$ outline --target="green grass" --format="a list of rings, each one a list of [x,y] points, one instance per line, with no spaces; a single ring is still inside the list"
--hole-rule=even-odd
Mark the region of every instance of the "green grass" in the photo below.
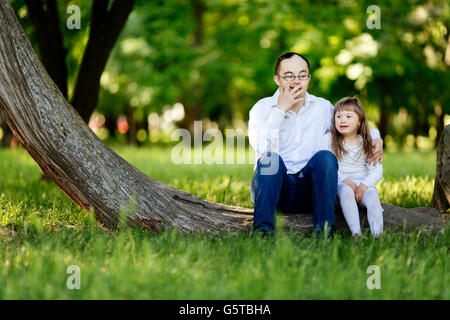
[[[52,183],[39,181],[40,171],[33,161],[24,151],[0,150],[0,260],[0,299],[441,299],[450,299],[449,263],[448,254],[450,229],[440,234],[426,234],[418,232],[386,232],[380,241],[367,236],[354,245],[346,235],[338,234],[331,241],[279,232],[274,240],[243,235],[214,237],[202,235],[183,235],[173,231],[163,231],[154,236],[137,229],[125,229],[118,232],[104,230],[93,221],[92,216],[76,206]],[[252,207],[248,190],[253,165],[173,165],[169,148],[136,149],[119,147],[115,150],[139,169],[156,179],[212,201],[247,207]],[[379,186],[381,201],[408,207],[430,206],[434,182],[435,152],[420,153],[386,153],[384,164],[384,177]],[[78,265],[81,271],[81,290],[70,290],[66,287],[67,269],[71,265]],[[369,265],[378,265],[381,271],[381,290],[369,290],[366,285]]]

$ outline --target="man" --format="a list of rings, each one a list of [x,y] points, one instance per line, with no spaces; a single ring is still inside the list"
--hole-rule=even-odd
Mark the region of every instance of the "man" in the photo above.
[[[255,205],[254,214],[253,231],[273,235],[275,231],[274,223],[276,210],[288,213],[304,213],[313,212],[313,221],[316,235],[323,233],[332,234],[336,225],[334,211],[337,188],[337,175],[338,165],[336,157],[330,151],[320,150],[322,135],[331,130],[332,116],[334,107],[328,100],[311,95],[307,91],[311,76],[309,61],[299,53],[289,52],[279,57],[276,62],[274,80],[279,87],[273,96],[260,99],[250,111],[249,124],[249,140],[258,157],[251,185],[252,199]],[[370,131],[374,142],[375,161],[382,162],[382,142],[377,129]]]

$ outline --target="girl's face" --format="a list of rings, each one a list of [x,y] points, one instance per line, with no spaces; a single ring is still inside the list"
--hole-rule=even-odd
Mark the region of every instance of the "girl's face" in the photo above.
[[[358,129],[360,125],[360,120],[357,114],[353,111],[348,111],[342,110],[344,111],[340,111],[336,112],[335,117],[335,123],[337,131],[344,136],[349,136],[357,134]]]

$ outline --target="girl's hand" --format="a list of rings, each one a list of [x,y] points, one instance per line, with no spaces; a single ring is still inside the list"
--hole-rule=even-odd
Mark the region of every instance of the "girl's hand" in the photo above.
[[[284,111],[285,112],[295,105],[297,102],[301,100],[301,99],[302,98],[297,96],[297,92],[302,88],[300,88],[301,84],[300,84],[290,90],[289,88],[280,87],[280,93],[278,99],[277,107]]]
[[[358,188],[356,184],[352,181],[348,179],[345,179],[341,182],[351,187],[353,190],[355,194],[356,197],[356,193]]]
[[[356,193],[355,191],[356,196],[356,200],[358,203],[362,201],[364,197],[365,193],[369,187],[362,183],[361,183],[357,189]]]
[[[381,138],[377,138],[379,139],[374,140],[372,144],[373,150],[373,158],[368,158],[367,161],[368,164],[372,164],[372,161],[374,166],[378,163],[381,164],[383,160],[383,141]]]

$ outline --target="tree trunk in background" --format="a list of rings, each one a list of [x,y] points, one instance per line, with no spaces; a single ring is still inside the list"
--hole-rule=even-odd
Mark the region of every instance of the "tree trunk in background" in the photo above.
[[[24,147],[44,171],[66,195],[85,210],[93,209],[98,220],[108,227],[115,228],[122,221],[132,226],[139,226],[151,232],[155,232],[164,228],[176,228],[182,233],[199,232],[215,234],[248,230],[252,222],[252,210],[209,202],[150,178],[124,160],[105,145],[86,124],[77,112],[66,100],[39,61],[19,23],[8,0],[0,0],[0,20],[3,26],[0,30],[0,110],[14,134]],[[441,230],[445,225],[444,220],[435,216],[435,209],[421,208],[411,210],[384,204],[385,227],[403,227],[405,219],[407,227],[418,226],[422,228]],[[291,228],[298,232],[310,232],[313,228],[311,215],[305,214],[285,215],[283,220],[287,228]],[[337,218],[339,229],[348,230],[341,213]]]
[[[444,213],[450,208],[450,125],[447,125],[445,128],[443,133],[440,138],[437,150],[437,155],[436,172],[434,192],[432,203],[433,207]]]
[[[109,137],[111,137],[111,138],[115,136],[117,124],[117,119],[114,115],[113,113],[103,115],[105,116],[105,128],[107,128],[109,133]]]
[[[380,105],[380,118],[378,126],[382,140],[385,141],[385,136],[386,138],[390,117],[390,111],[387,105],[386,104],[385,97],[387,93],[387,90],[385,89],[386,83],[385,79],[379,78],[376,82],[378,89],[378,97]],[[385,144],[383,144],[383,147],[385,147]]]
[[[58,87],[61,91],[63,95],[67,98],[67,68],[65,59],[67,51],[64,48],[62,35],[60,29],[58,11],[56,0],[47,0],[45,10],[42,0],[25,0],[28,10],[31,22],[34,28],[36,41],[38,46],[41,59],[47,71]]]
[[[72,104],[87,124],[97,105],[100,86],[100,78],[106,65],[110,53],[134,6],[135,0],[115,0],[108,11],[109,0],[95,0],[92,5],[89,39],[83,55],[82,62],[79,70],[72,100]],[[48,73],[59,87],[65,98],[67,98],[67,68],[65,60],[67,51],[65,50],[59,24],[58,8],[55,0],[46,0],[45,9],[42,0],[25,0],[34,29],[39,50],[42,61]]]
[[[437,134],[435,141],[435,146],[438,147],[439,139],[444,133],[444,117],[448,111],[448,89],[445,95],[440,95],[440,100],[439,105],[435,109],[436,120]],[[447,44],[445,47],[440,47],[444,50],[441,51],[443,62],[444,62],[445,72],[450,72],[450,22],[447,18],[445,21],[445,27],[447,31],[446,35],[447,37],[445,40]]]
[[[390,113],[387,109],[383,101],[380,106],[380,112],[381,112],[379,125],[378,126],[379,132],[380,130],[380,135],[383,141],[385,141],[385,138],[387,134],[387,129],[389,121],[390,116],[389,118]],[[382,145],[385,147],[385,144]]]
[[[206,6],[203,2],[203,0],[193,0],[194,10],[195,26],[193,47],[200,51],[203,44],[204,24],[203,18],[206,11]],[[203,116],[203,103],[201,97],[199,97],[198,93],[200,85],[198,81],[197,82],[193,82],[191,94],[194,93],[198,98],[193,101],[193,108],[194,120],[202,120]]]
[[[0,116],[0,122],[3,135],[1,139],[1,145],[3,148],[7,148],[8,146],[8,136],[12,135],[12,133],[3,117]]]
[[[199,96],[199,88],[200,86],[199,81],[193,81],[190,87],[186,88],[180,99],[185,107],[185,118],[179,123],[180,127],[187,129],[193,136],[194,132],[194,121],[202,120],[203,116],[203,107],[201,99]],[[192,9],[195,22],[194,35],[192,45],[193,49],[200,50],[203,43],[204,23],[203,18],[206,11],[206,7],[202,0],[191,0]]]
[[[436,123],[437,133],[434,143],[434,144],[437,149],[440,138],[443,133],[444,129],[444,117],[445,115],[443,109],[442,111],[442,107],[439,106],[439,108],[435,108]]]
[[[93,2],[92,8],[89,39],[85,50],[79,71],[71,103],[79,113],[84,121],[88,124],[90,116],[95,109],[97,105],[100,86],[100,79],[112,49],[130,14],[135,4],[135,0],[115,0],[108,12],[108,0],[97,0]]]

